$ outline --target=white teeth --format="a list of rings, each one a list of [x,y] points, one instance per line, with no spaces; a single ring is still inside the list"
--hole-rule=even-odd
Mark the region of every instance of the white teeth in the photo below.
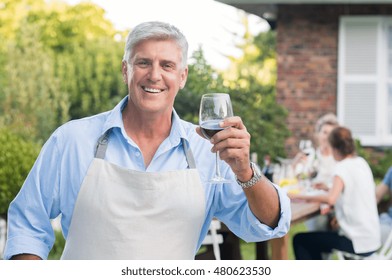
[[[162,91],[160,89],[156,89],[150,88],[145,87],[144,90],[152,93],[159,93]]]

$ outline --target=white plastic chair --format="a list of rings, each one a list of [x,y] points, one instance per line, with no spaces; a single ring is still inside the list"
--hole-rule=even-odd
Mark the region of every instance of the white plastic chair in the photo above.
[[[6,221],[4,219],[0,218],[0,259],[2,259],[3,253],[5,247],[6,239]]]
[[[221,227],[221,225],[220,221],[214,219],[211,222],[208,233],[202,243],[202,245],[212,245],[214,254],[216,260],[220,260],[220,251],[219,244],[223,244],[223,237],[222,235],[217,233],[217,229],[218,231]]]
[[[358,255],[342,251],[336,250],[334,250],[335,256],[336,254],[337,259],[342,260],[348,259],[361,260],[392,260],[392,230],[391,230],[386,240],[382,245],[381,248],[371,255],[367,257],[363,257]]]

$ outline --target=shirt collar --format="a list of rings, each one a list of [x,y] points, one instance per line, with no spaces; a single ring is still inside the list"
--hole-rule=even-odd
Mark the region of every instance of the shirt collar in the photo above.
[[[128,96],[126,96],[110,111],[105,123],[104,124],[102,134],[106,132],[108,129],[117,127],[121,129],[123,127],[122,112],[122,111],[125,107],[128,101]]]
[[[126,96],[114,107],[112,111],[110,111],[109,115],[104,124],[102,134],[111,128],[115,128],[117,127],[123,130],[122,112],[126,105],[128,101],[128,96]],[[170,133],[168,139],[172,145],[178,145],[183,137],[188,142],[188,137],[184,128],[182,124],[182,121],[173,107],[172,118],[172,125]]]

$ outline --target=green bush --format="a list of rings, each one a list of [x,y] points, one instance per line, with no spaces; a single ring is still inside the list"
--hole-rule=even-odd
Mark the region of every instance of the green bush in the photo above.
[[[373,175],[376,181],[381,181],[388,170],[392,165],[392,149],[379,150],[370,148],[365,148],[362,146],[360,141],[356,139],[355,141],[357,154],[365,159],[369,164],[373,173]]]
[[[19,191],[33,164],[39,152],[39,147],[37,144],[23,140],[22,138],[12,133],[7,128],[0,128],[0,207],[0,215],[5,217],[10,203]]]
[[[378,161],[371,165],[373,173],[376,178],[383,179],[383,178],[388,170],[392,165],[392,150],[390,149],[383,151],[383,155],[382,157],[378,159]]]

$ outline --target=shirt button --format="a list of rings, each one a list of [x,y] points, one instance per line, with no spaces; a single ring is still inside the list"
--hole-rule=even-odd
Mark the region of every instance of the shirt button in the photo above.
[[[136,152],[135,155],[136,157],[140,157],[141,155],[141,153],[140,152]]]

